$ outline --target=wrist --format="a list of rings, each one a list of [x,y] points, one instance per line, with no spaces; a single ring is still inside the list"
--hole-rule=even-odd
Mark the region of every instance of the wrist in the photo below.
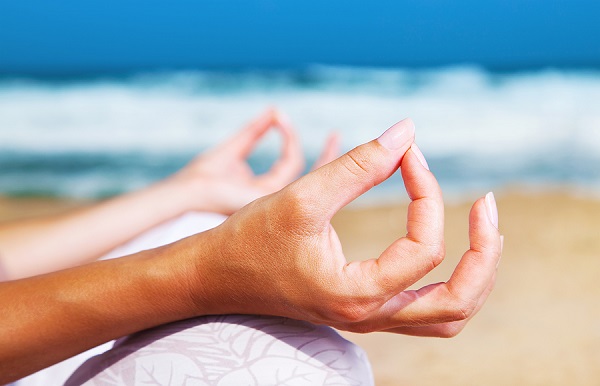
[[[174,243],[154,249],[142,252],[145,256],[139,268],[143,276],[144,297],[152,314],[157,316],[156,325],[189,318],[198,315],[189,300],[189,287],[187,283],[191,281],[190,276],[194,273],[186,262],[182,253],[176,249]]]
[[[204,178],[197,176],[190,178],[180,172],[156,184],[162,186],[169,192],[168,194],[169,200],[173,201],[177,206],[181,214],[190,211],[215,211],[215,201],[213,184],[210,178]]]
[[[167,202],[174,217],[178,216],[193,210],[205,210],[202,204],[205,200],[205,193],[199,188],[202,184],[202,182],[192,180],[184,178],[176,174],[155,184],[150,188],[156,190],[160,194],[162,202]]]
[[[174,243],[153,250],[146,273],[154,288],[158,288],[158,294],[167,302],[160,306],[177,320],[203,315],[218,313],[219,295],[218,283],[214,280],[218,276],[215,270],[215,262],[219,260],[218,247],[218,236],[213,229],[182,239]]]
[[[0,302],[9,312],[7,322],[12,327],[0,334],[0,347],[14,347],[13,351],[0,350],[0,379],[10,381],[29,374],[108,341],[159,325],[191,317],[198,314],[189,301],[190,295],[181,272],[185,267],[177,262],[182,256],[172,256],[172,251],[169,247],[144,251],[126,257],[93,263],[49,274],[4,283],[0,292]],[[7,374],[13,378],[2,378]]]

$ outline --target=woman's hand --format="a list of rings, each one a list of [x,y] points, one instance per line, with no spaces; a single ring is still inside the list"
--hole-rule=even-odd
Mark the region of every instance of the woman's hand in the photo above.
[[[440,189],[418,148],[413,143],[414,127],[407,119],[391,128],[378,139],[358,147],[278,191],[253,202],[234,214],[219,227],[159,248],[112,260],[98,262],[39,276],[0,283],[0,303],[5,311],[0,321],[0,383],[10,382],[104,342],[154,326],[199,315],[237,313],[279,315],[357,332],[383,331],[424,336],[452,336],[458,333],[483,304],[492,288],[502,248],[495,203],[491,194],[475,202],[470,215],[470,247],[447,282],[432,284],[417,290],[406,290],[441,262],[444,256],[443,221],[443,203]],[[395,241],[377,259],[348,263],[330,220],[339,209],[395,172],[400,167],[411,202],[408,213],[407,235]],[[155,212],[167,211],[171,201],[168,191],[158,191],[145,198],[138,196],[136,214],[158,216]],[[127,198],[104,207],[102,217],[120,218],[132,199]],[[63,232],[79,229],[99,216],[89,212],[69,221]],[[126,220],[108,225],[103,232],[120,235],[130,227]],[[77,241],[87,244],[96,242],[97,236]],[[61,237],[49,234],[54,244],[60,244]],[[46,246],[53,243],[47,242],[39,247],[41,258]]]
[[[171,179],[178,186],[186,190],[190,209],[194,209],[217,212],[229,215],[255,199],[279,190],[299,177],[304,168],[305,163],[299,139],[289,122],[274,110],[268,110],[228,140],[214,148],[198,156]],[[265,174],[258,175],[254,174],[247,161],[254,148],[271,128],[277,129],[283,138],[280,157]],[[335,134],[330,136],[321,155],[314,168],[324,165],[338,156],[339,138]]]
[[[432,284],[417,290],[406,290],[441,262],[444,257],[444,207],[440,188],[418,148],[413,144],[414,128],[411,120],[405,120],[391,128],[378,139],[358,147],[338,159],[298,180],[276,193],[257,200],[233,215],[223,225],[185,242],[201,245],[204,253],[209,252],[209,258],[196,261],[197,279],[191,291],[196,306],[200,313],[242,313],[279,315],[357,332],[384,331],[414,335],[437,336],[452,336],[459,332],[482,305],[492,288],[501,252],[501,237],[498,231],[496,206],[491,194],[475,202],[470,215],[470,247],[447,282]],[[348,263],[344,257],[341,244],[330,222],[334,214],[349,202],[389,177],[399,166],[410,198],[406,236],[395,241],[377,259]]]

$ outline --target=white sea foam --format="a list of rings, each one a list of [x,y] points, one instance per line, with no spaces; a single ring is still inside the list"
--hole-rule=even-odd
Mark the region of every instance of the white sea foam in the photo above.
[[[404,117],[412,117],[417,127],[417,141],[444,183],[457,191],[480,185],[500,185],[516,182],[599,185],[600,175],[595,170],[600,158],[600,73],[547,71],[510,74],[492,74],[480,69],[467,67],[431,70],[377,70],[323,67],[315,67],[300,71],[228,73],[224,72],[192,72],[145,74],[118,79],[66,81],[45,81],[6,79],[0,82],[0,152],[10,161],[10,154],[99,154],[114,157],[124,154],[143,154],[150,161],[153,155],[163,158],[189,156],[222,140],[269,106],[276,106],[289,115],[299,132],[308,155],[315,156],[330,129],[341,132],[345,149],[376,137],[386,128]],[[92,169],[63,177],[95,187],[82,191],[82,195],[98,193],[100,183],[106,182],[108,173]],[[259,153],[276,152],[278,141],[272,135]],[[0,179],[0,190],[10,191],[15,179]],[[139,181],[152,180],[152,173],[139,172]],[[32,178],[26,190],[33,189],[36,180]],[[20,175],[25,179],[28,172],[22,169]]]

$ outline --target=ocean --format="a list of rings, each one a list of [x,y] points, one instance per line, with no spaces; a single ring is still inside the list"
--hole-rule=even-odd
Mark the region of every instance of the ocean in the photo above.
[[[55,78],[0,77],[0,195],[42,195],[85,198],[105,197],[145,186],[176,171],[196,154],[222,141],[269,106],[275,106],[289,116],[299,133],[308,160],[314,160],[329,132],[334,129],[342,135],[344,151],[376,137],[385,129],[406,116],[415,121],[417,141],[448,198],[481,195],[490,190],[561,188],[592,194],[600,193],[600,70],[532,70],[498,73],[470,66],[428,69],[376,69],[343,67],[312,66],[301,69],[225,71],[211,70],[179,71]],[[250,163],[257,172],[263,172],[277,155],[280,139],[272,133],[256,150]],[[405,199],[400,176],[396,175],[367,196],[366,200]]]

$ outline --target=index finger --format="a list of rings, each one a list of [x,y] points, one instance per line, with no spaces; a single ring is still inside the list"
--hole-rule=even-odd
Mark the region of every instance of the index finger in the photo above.
[[[444,237],[444,205],[440,186],[434,176],[429,170],[425,159],[417,146],[413,144],[403,158],[401,165],[402,174],[407,193],[412,200],[408,207],[407,226],[407,235],[397,240],[382,253],[379,258],[360,262],[350,263],[347,267],[348,274],[354,271],[352,279],[362,281],[374,287],[376,293],[382,296],[382,300],[386,301],[418,280],[440,263],[445,254]]]
[[[386,332],[415,336],[436,337],[443,337],[448,338],[456,336],[476,314],[480,311],[488,297],[493,290],[496,278],[496,273],[494,273],[491,280],[481,296],[480,297],[473,311],[469,314],[465,314],[465,318],[461,320],[439,323],[411,326],[404,326],[396,327],[384,330]]]
[[[470,248],[463,256],[448,281],[444,283],[435,283],[416,290],[402,292],[391,299],[377,312],[371,315],[371,323],[382,328],[393,328],[409,326],[419,326],[459,321],[467,319],[472,316],[489,292],[501,254],[502,246],[502,240],[497,227],[497,211],[492,195],[488,194],[485,199],[478,200],[474,205],[470,214],[469,228]]]
[[[256,146],[259,141],[265,134],[275,123],[275,117],[277,113],[274,109],[269,109],[251,122],[222,145],[224,148],[234,153],[238,157],[243,159],[247,158]]]

